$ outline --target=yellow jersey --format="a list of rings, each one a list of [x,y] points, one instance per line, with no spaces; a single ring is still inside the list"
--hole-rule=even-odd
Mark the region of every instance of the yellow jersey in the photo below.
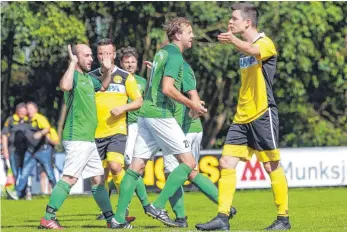
[[[96,96],[96,102],[98,125],[95,134],[95,138],[102,138],[117,134],[122,134],[127,135],[126,113],[124,113],[115,117],[111,113],[112,109],[126,104],[129,98],[133,101],[138,98],[142,96],[139,89],[136,81],[133,75],[121,69],[116,66],[113,71],[111,75],[111,80],[110,84],[108,88],[105,92],[97,92],[95,98]],[[98,78],[102,76],[101,69],[99,68],[92,71],[88,74]]]
[[[260,52],[260,56],[252,56],[241,54],[240,59],[241,81],[241,87],[239,92],[239,96],[236,114],[233,121],[234,123],[245,124],[253,121],[262,115],[266,111],[269,106],[276,106],[273,94],[272,87],[274,76],[276,70],[277,56],[277,52],[273,42],[270,38],[266,37],[264,33],[260,33],[255,40],[253,44],[259,47]]]

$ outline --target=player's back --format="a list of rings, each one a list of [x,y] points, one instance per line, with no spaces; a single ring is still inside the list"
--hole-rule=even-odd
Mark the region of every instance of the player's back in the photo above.
[[[183,58],[181,53],[177,45],[172,43],[167,45],[158,51],[155,55],[151,72],[151,76],[149,81],[148,88],[146,92],[143,105],[140,111],[140,116],[150,118],[172,118],[174,114],[176,106],[175,101],[163,94],[162,89],[162,81],[164,76],[168,76],[175,79],[174,85],[176,89],[180,91],[181,89],[183,73]]]

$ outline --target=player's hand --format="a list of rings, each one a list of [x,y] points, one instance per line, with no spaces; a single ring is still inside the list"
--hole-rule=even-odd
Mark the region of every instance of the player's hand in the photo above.
[[[120,107],[116,107],[114,108],[110,111],[111,115],[116,116],[118,116],[124,113],[125,113],[125,108],[121,106]]]
[[[142,62],[145,64],[148,69],[152,69],[153,64],[151,63],[153,62],[147,61]]]
[[[227,32],[221,33],[218,35],[218,40],[222,43],[232,43],[233,40],[235,36],[232,32],[230,23],[228,26],[228,28]]]
[[[204,107],[205,103],[204,101],[192,101],[192,103],[190,107],[190,109],[200,116],[204,115],[207,111],[208,110]]]
[[[76,63],[78,62],[78,57],[72,53],[72,49],[70,43],[68,46],[68,50],[69,58],[71,62]]]
[[[38,131],[33,134],[33,138],[36,140],[40,140],[43,136],[43,133],[40,131]]]
[[[2,153],[6,161],[7,160],[9,159],[9,151],[7,150],[5,151],[4,149]]]
[[[112,66],[112,62],[110,57],[104,54],[103,53],[101,60],[101,65],[104,70],[109,71],[113,71],[111,70]]]

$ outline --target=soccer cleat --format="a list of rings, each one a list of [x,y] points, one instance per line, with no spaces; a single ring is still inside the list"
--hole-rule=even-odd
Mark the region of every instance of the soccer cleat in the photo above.
[[[143,209],[145,209],[145,213],[151,217],[160,221],[166,225],[170,227],[180,227],[180,225],[176,222],[169,218],[167,211],[163,209],[156,209],[152,204],[147,207]]]
[[[290,230],[291,228],[290,222],[289,221],[289,217],[277,216],[277,218],[271,225],[264,229],[267,230]]]
[[[57,219],[54,219],[48,220],[44,218],[43,217],[40,221],[40,224],[38,228],[41,229],[49,229],[58,230],[62,230],[63,228],[59,223]]]
[[[231,207],[230,212],[229,219],[231,219],[236,215],[237,211],[235,207]]]
[[[199,230],[206,231],[221,230],[230,231],[229,216],[224,214],[219,213],[217,216],[210,221],[204,224],[198,224],[194,227]]]
[[[188,227],[187,220],[187,216],[183,217],[185,218],[176,218],[175,221],[179,226],[180,227],[184,228],[182,227]]]
[[[116,229],[132,229],[132,225],[131,224],[127,222],[123,223],[119,223],[114,219],[116,218],[112,218],[110,222],[107,222],[107,228]]]

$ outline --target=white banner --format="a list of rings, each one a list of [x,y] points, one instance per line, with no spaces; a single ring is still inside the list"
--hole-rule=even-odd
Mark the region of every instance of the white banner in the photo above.
[[[347,147],[328,147],[324,148],[319,147],[315,148],[291,148],[281,149],[281,163],[287,178],[289,187],[305,187],[328,186],[347,186]],[[240,162],[237,168],[237,189],[260,188],[270,188],[270,181],[268,176],[261,163],[257,161],[255,156],[253,156],[252,160],[246,163]]]

